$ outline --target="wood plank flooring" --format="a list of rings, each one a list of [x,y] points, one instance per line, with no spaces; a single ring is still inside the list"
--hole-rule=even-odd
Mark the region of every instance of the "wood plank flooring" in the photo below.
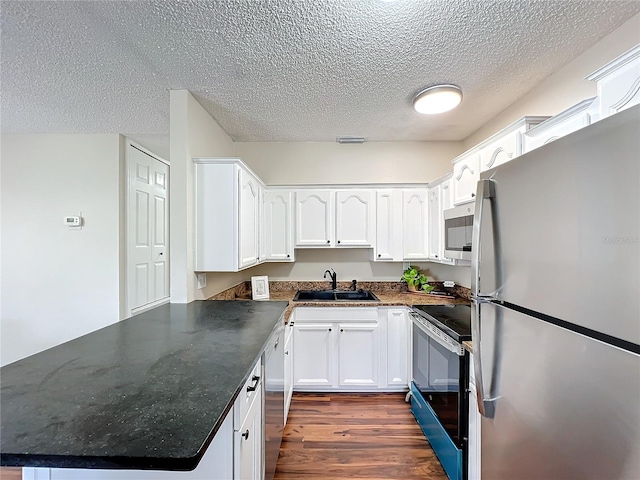
[[[0,480],[22,480],[22,468],[8,467],[0,467]]]
[[[311,479],[338,479],[365,478],[370,480],[413,479],[446,480],[446,475],[410,411],[409,404],[404,402],[404,394],[312,394],[296,393],[293,397],[281,448],[275,476],[276,480]]]

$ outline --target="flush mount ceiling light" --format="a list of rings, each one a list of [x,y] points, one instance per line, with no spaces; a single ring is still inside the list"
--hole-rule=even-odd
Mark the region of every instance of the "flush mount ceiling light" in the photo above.
[[[462,92],[460,88],[454,85],[437,85],[428,88],[420,92],[413,100],[414,109],[419,113],[424,114],[439,114],[450,110],[459,105],[462,99]]]

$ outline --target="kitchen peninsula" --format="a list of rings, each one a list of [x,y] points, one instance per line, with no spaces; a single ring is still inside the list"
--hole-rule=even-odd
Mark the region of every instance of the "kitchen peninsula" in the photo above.
[[[187,304],[167,304],[6,366],[2,368],[2,466],[65,467],[73,468],[191,470],[196,466],[232,408],[240,390],[257,363],[273,330],[281,323],[287,302],[217,301],[197,301]]]

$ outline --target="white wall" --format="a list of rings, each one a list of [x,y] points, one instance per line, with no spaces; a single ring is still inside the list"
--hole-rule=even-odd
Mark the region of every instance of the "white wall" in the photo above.
[[[452,170],[450,160],[463,152],[462,142],[375,142],[360,144],[339,144],[335,142],[309,142],[283,143],[239,142],[234,144],[235,156],[242,158],[267,185],[299,184],[402,183],[430,182]]]
[[[111,324],[123,317],[120,304],[125,272],[120,252],[123,233],[121,219],[122,204],[121,173],[123,166],[123,138],[116,134],[98,135],[11,135],[2,135],[1,156],[1,239],[1,360],[3,365]],[[72,229],[63,225],[63,216],[83,214],[85,225],[82,229]]]
[[[474,146],[511,123],[526,115],[546,115],[551,116],[561,112],[585,99],[596,96],[596,83],[584,78],[639,43],[640,43],[640,14],[635,16],[566,65],[544,80],[537,86],[471,135],[464,142],[465,150]]]
[[[399,281],[404,269],[410,263],[394,262],[376,262],[370,261],[371,249],[299,249],[295,252],[297,260],[293,263],[275,263],[263,264],[253,269],[251,275],[268,275],[270,280],[283,281],[328,281],[322,277],[326,269],[332,268],[336,271],[339,281],[350,281],[354,279],[361,281]],[[452,280],[461,285],[469,287],[470,267],[459,267],[423,262],[411,262],[412,265],[417,265],[423,268],[427,273],[429,280]]]
[[[187,90],[170,91],[170,153],[171,175],[170,198],[171,299],[171,303],[187,303],[195,300],[207,298],[250,277],[247,271],[235,273],[207,273],[207,286],[201,290],[197,289],[197,281],[193,270],[194,260],[194,189],[192,157],[233,157],[233,141]]]

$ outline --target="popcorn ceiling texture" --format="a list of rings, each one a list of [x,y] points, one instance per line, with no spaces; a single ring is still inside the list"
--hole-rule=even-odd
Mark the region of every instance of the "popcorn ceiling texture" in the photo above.
[[[169,89],[189,89],[234,141],[334,141],[337,135],[365,136],[369,141],[462,140],[545,78],[638,12],[639,1],[566,0],[562,1],[514,0],[403,0],[389,3],[381,0],[224,0],[214,1],[3,1],[1,6],[2,130],[17,133],[115,133],[156,136],[169,135]],[[411,99],[423,88],[442,82],[458,84],[464,91],[464,103],[455,111],[436,117],[420,116],[411,109]]]

